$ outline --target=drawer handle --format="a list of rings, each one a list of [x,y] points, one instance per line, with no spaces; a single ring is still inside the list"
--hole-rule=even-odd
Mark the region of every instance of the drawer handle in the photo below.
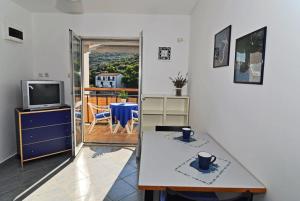
[[[30,134],[30,138],[33,138],[32,134],[31,136]]]

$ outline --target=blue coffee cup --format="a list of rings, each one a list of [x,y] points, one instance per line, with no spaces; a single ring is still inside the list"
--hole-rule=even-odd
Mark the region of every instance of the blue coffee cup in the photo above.
[[[190,141],[191,136],[195,135],[194,134],[194,130],[193,132],[190,128],[182,128],[182,135],[183,141],[188,142]]]
[[[206,170],[208,170],[210,165],[211,164],[215,162],[216,160],[216,156],[213,155],[209,153],[205,152],[199,152],[198,155],[199,165],[199,169]]]

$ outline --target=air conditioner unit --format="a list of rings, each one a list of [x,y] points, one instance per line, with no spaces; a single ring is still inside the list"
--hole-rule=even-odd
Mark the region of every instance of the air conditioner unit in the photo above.
[[[7,25],[9,24],[4,24],[4,39],[20,43],[22,43],[24,39],[23,33],[22,29],[17,26],[11,24]]]

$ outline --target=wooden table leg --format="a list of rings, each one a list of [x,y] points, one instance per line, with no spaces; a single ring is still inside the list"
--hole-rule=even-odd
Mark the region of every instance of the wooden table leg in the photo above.
[[[119,129],[120,125],[120,121],[119,120],[113,132],[113,134],[117,133],[117,132]]]
[[[147,190],[146,189],[145,194],[144,201],[153,201],[153,191]]]
[[[128,134],[131,134],[132,133],[129,127],[128,122],[125,127]]]

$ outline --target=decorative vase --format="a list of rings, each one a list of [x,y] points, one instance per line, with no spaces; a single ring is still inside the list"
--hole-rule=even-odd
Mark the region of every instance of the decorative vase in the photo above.
[[[182,88],[176,88],[176,96],[182,96]]]
[[[121,101],[120,99],[121,103],[126,103],[126,99],[121,99]]]

